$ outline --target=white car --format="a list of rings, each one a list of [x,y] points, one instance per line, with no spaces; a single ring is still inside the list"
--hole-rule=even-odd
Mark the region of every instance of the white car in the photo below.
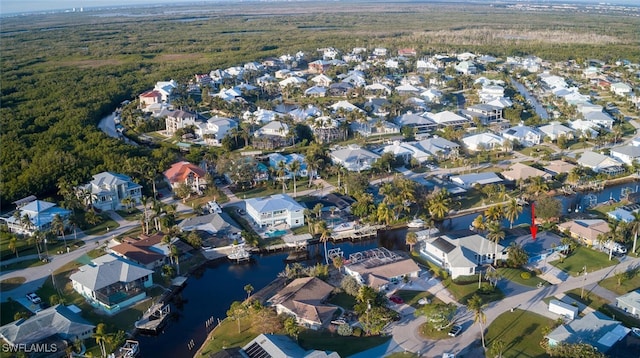
[[[451,329],[448,334],[450,336],[455,337],[460,334],[460,333],[462,330],[462,326],[458,325],[454,325]]]
[[[34,304],[40,304],[41,302],[41,298],[36,294],[32,292],[26,295],[27,299]]]

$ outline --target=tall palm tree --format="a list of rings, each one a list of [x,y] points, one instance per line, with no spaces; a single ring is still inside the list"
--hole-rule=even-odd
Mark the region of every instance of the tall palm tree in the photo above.
[[[638,212],[632,212],[633,217],[633,221],[630,224],[631,231],[634,235],[632,252],[634,253],[636,252],[637,244],[638,234],[640,231],[640,213]]]
[[[66,248],[67,246],[65,232],[65,228],[64,219],[58,214],[56,214],[53,219],[51,223],[51,227],[54,233],[58,235],[62,235],[65,247]]]
[[[487,238],[494,243],[494,265],[497,265],[497,261],[498,259],[497,255],[497,251],[498,244],[501,240],[505,238],[505,233],[502,229],[501,224],[497,221],[490,221],[487,226],[488,233],[487,234]]]
[[[468,309],[472,311],[474,315],[474,323],[478,323],[480,327],[480,330],[483,348],[486,349],[484,334],[484,328],[483,326],[486,322],[486,316],[484,310],[486,307],[481,298],[475,293],[467,302]]]
[[[96,342],[99,346],[101,350],[102,356],[102,357],[106,357],[107,353],[106,352],[106,348],[105,344],[107,340],[108,337],[106,331],[105,324],[103,323],[99,323],[96,328],[96,330],[93,336],[96,340]]]
[[[485,229],[486,231],[486,223],[483,215],[479,215],[473,220],[472,224],[471,224],[474,229],[479,232],[484,232]]]
[[[286,163],[283,161],[281,161],[277,163],[277,174],[278,176],[282,182],[282,190],[283,194],[285,193],[286,189],[285,177],[286,171]]]
[[[515,198],[512,198],[507,204],[504,208],[504,216],[509,220],[510,224],[510,228],[513,228],[513,224],[515,220],[523,210],[522,206],[520,206]]]
[[[486,219],[492,221],[500,221],[504,216],[503,207],[502,205],[496,204],[496,205],[491,206],[484,212]]]
[[[438,192],[434,194],[434,195],[428,203],[428,209],[430,213],[434,220],[438,221],[443,220],[449,211],[450,210],[451,200],[448,193],[446,189],[443,188]]]
[[[327,265],[329,264],[328,257],[327,246],[327,242],[330,238],[331,237],[331,233],[329,229],[327,227],[326,222],[322,221],[318,223],[320,235],[320,242],[322,242],[324,246],[324,252],[325,260]]]
[[[296,178],[301,166],[300,162],[297,160],[295,160],[289,164],[288,169],[292,174],[293,178],[294,193],[294,197],[296,197],[297,193],[297,189]]]
[[[10,241],[9,239],[8,247],[16,256],[17,259],[19,256],[17,246],[17,239],[15,236],[11,236]]]
[[[410,250],[411,253],[413,250],[413,246],[418,242],[418,238],[416,233],[414,232],[409,232],[406,236],[405,241],[408,246],[409,244]]]

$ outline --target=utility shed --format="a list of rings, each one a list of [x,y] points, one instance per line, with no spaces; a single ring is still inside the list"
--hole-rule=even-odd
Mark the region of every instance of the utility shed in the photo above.
[[[549,302],[549,311],[566,317],[572,319],[574,319],[578,314],[578,307],[573,306],[569,304],[554,299]]]

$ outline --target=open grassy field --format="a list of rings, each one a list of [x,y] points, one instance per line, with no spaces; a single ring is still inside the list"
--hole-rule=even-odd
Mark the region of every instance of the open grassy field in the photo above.
[[[496,318],[487,329],[486,338],[487,347],[490,347],[495,341],[500,340],[505,343],[505,350],[501,356],[507,358],[514,357],[545,357],[547,356],[539,344],[543,337],[542,332],[542,328],[553,325],[553,320],[531,312],[517,309],[512,312],[506,312]],[[473,326],[469,329],[478,329],[478,327]]]
[[[535,273],[531,272],[530,273],[532,277],[529,279],[523,279],[520,274],[524,272],[530,272],[522,269],[510,268],[498,268],[497,270],[501,277],[508,280],[512,281],[521,285],[533,287],[537,287],[538,284],[545,284],[546,282],[535,275]]]
[[[563,260],[556,260],[549,263],[553,265],[573,276],[579,276],[583,271],[586,266],[587,273],[599,270],[603,268],[615,265],[620,262],[615,257],[609,262],[609,256],[605,253],[594,250],[580,245],[575,251]]]
[[[636,274],[634,277],[628,278],[623,279],[619,286],[616,277],[611,277],[600,282],[599,281],[599,285],[619,295],[623,295],[631,291],[636,290],[640,288],[640,275]]]

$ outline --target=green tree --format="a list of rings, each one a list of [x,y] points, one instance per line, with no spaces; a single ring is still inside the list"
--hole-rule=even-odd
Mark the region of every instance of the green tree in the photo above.
[[[416,233],[414,232],[408,232],[405,239],[406,244],[409,246],[411,253],[413,250],[413,246],[418,242],[418,238]]]
[[[498,257],[497,252],[498,254],[498,246],[499,242],[505,238],[505,233],[498,221],[491,221],[487,226],[488,233],[487,234],[487,238],[494,243],[494,265],[497,265]]]
[[[542,196],[537,199],[535,203],[536,214],[539,219],[546,220],[554,219],[560,217],[561,213],[562,205],[560,201],[551,196]]]
[[[504,215],[507,220],[509,220],[511,230],[513,227],[513,223],[523,210],[522,206],[518,204],[517,199],[513,198],[509,200],[504,209]]]
[[[492,342],[488,352],[488,356],[491,357],[498,358],[502,358],[502,354],[503,354],[506,348],[506,346],[505,342],[499,339],[497,339]]]
[[[301,330],[299,325],[297,323],[296,318],[292,316],[288,316],[285,320],[284,322],[284,326],[285,330],[289,336],[293,338],[297,341],[298,339],[299,334]]]
[[[17,246],[17,237],[16,239],[15,235],[12,235],[10,239],[9,238],[8,249],[12,251],[11,252],[15,254],[17,259],[19,256]]]
[[[451,200],[448,192],[444,187],[438,191],[433,193],[432,198],[428,202],[428,209],[430,213],[434,220],[439,221],[443,220],[450,210]]]
[[[251,294],[254,290],[254,287],[250,284],[248,284],[244,286],[244,290],[247,294],[247,301],[250,298]]]
[[[483,326],[486,322],[486,316],[484,311],[486,307],[481,298],[475,293],[467,302],[467,306],[470,311],[474,314],[474,323],[479,323],[482,343],[483,348],[486,349],[484,334],[484,328]]]
[[[106,344],[108,339],[108,335],[106,331],[106,325],[103,323],[99,323],[96,327],[96,329],[93,335],[95,339],[101,350],[102,356],[102,357],[106,357],[107,355],[106,348]]]
[[[523,266],[527,263],[529,258],[527,253],[521,246],[516,243],[512,243],[507,249],[507,264],[511,267],[517,268]]]
[[[233,320],[236,320],[238,328],[238,333],[242,332],[241,331],[241,318],[242,318],[246,315],[247,311],[245,306],[244,306],[242,302],[238,301],[234,301],[229,308],[226,313],[229,318]]]
[[[297,191],[296,177],[297,177],[299,170],[300,172],[301,165],[299,161],[295,160],[293,162],[289,164],[288,169],[292,175],[293,176],[294,196],[295,197],[296,197]]]
[[[65,247],[66,248],[67,246],[65,234],[65,225],[64,221],[60,215],[56,214],[53,219],[51,223],[51,228],[56,235],[62,235]]]
[[[414,316],[424,316],[426,319],[426,324],[435,329],[439,331],[451,325],[452,319],[457,308],[454,304],[433,303],[431,304],[423,305],[414,312]]]

